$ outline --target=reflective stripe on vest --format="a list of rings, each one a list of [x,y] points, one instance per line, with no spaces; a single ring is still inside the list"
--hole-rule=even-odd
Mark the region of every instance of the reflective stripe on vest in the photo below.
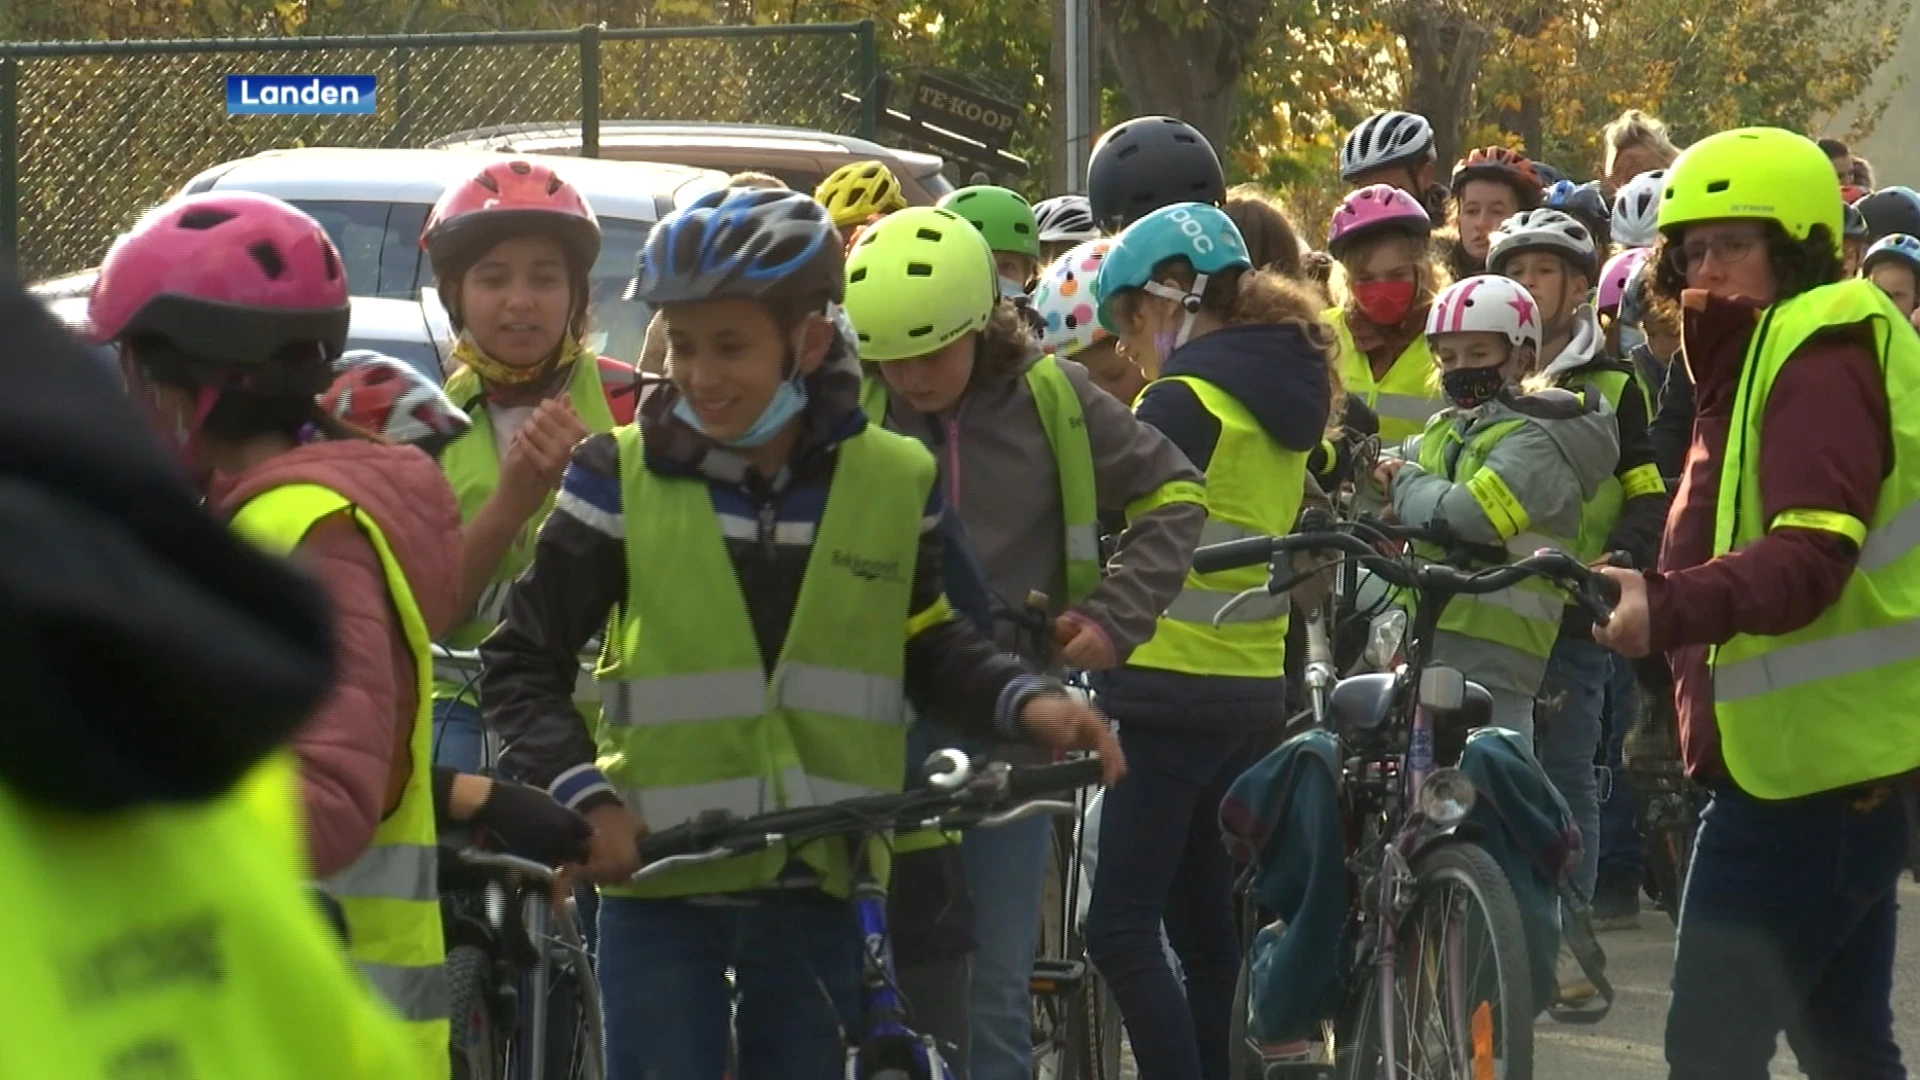
[[[1529,578],[1506,589],[1483,595],[1459,595],[1449,600],[1437,628],[1502,647],[1545,662],[1557,637],[1566,599],[1559,590],[1543,579]],[[1457,485],[1466,485],[1478,473],[1495,446],[1510,433],[1526,425],[1526,420],[1514,419],[1490,423],[1473,432],[1472,438],[1463,445],[1454,416],[1435,416],[1419,444],[1419,464],[1428,474],[1446,477]],[[1530,555],[1544,547],[1572,551],[1575,539],[1528,531],[1504,541],[1510,562]],[[1415,545],[1418,553],[1430,559],[1441,559],[1445,553],[1430,545]],[[1457,456],[1448,451],[1458,446]]]
[[[1732,778],[1747,792],[1762,799],[1787,799],[1856,785],[1920,769],[1920,571],[1920,413],[1912,407],[1920,388],[1920,342],[1885,295],[1868,280],[1856,279],[1814,289],[1772,306],[1763,315],[1745,357],[1720,477],[1714,549],[1716,556],[1742,548],[1766,534],[1761,491],[1762,427],[1771,388],[1781,369],[1808,338],[1828,327],[1868,325],[1872,330],[1890,406],[1892,471],[1882,483],[1858,561],[1834,604],[1806,626],[1785,635],[1738,635],[1710,652],[1722,753]]]
[[[1202,675],[1277,677],[1283,672],[1289,598],[1259,595],[1227,615],[1217,627],[1211,623],[1223,606],[1240,592],[1266,584],[1266,567],[1254,566],[1204,576],[1189,570],[1182,587],[1158,621],[1153,637],[1133,652],[1128,665]],[[1202,531],[1202,544],[1257,535],[1283,535],[1291,530],[1303,496],[1307,454],[1282,448],[1235,397],[1204,379],[1185,375],[1168,377],[1187,386],[1221,429],[1207,472],[1205,495],[1208,517]]]
[[[456,496],[463,524],[470,522],[498,486],[500,455],[480,379],[464,366],[447,378],[446,393],[471,415],[472,427],[442,451],[440,465]],[[500,624],[508,589],[532,561],[538,530],[552,509],[555,496],[550,492],[539,509],[530,517],[489,580],[471,615],[443,639],[454,649],[473,649]],[[611,432],[615,425],[597,364],[584,355],[572,364],[566,386],[567,401],[583,426],[592,434]],[[471,674],[443,664],[434,674],[435,699],[459,700],[478,705]]]
[[[1333,331],[1338,342],[1340,371],[1346,392],[1361,397],[1378,418],[1381,446],[1392,448],[1424,430],[1429,420],[1447,405],[1439,394],[1434,365],[1424,335],[1416,335],[1383,377],[1376,382],[1369,359],[1359,349],[1346,323],[1345,311],[1338,307],[1327,310],[1321,318]]]
[[[443,935],[437,895],[437,837],[431,791],[432,729],[430,648],[426,628],[409,584],[382,531],[372,518],[330,488],[301,482],[271,489],[249,500],[231,522],[235,531],[276,553],[291,553],[315,524],[335,514],[347,511],[378,554],[392,604],[415,664],[417,705],[408,745],[412,768],[398,805],[378,824],[370,846],[356,861],[320,885],[341,904],[349,933],[349,954],[391,1007],[409,1023],[409,1039],[425,1076],[448,1076],[448,1008]]]
[[[1060,488],[1063,529],[1063,577],[1066,587],[1065,607],[1085,598],[1098,586],[1101,574],[1098,512],[1092,454],[1084,412],[1071,383],[1051,353],[1033,362],[1024,376],[1054,462]],[[868,374],[862,388],[862,406],[870,422],[883,426],[890,401],[886,385],[880,376]]]
[[[1594,497],[1583,504],[1580,530],[1572,550],[1582,560],[1591,562],[1604,554],[1607,542],[1619,520],[1628,495],[1617,472],[1604,479]],[[1645,388],[1632,372],[1608,365],[1595,370],[1583,367],[1572,372],[1565,382],[1567,388],[1575,390],[1590,387],[1600,392],[1617,416],[1625,394],[1630,387],[1640,394],[1643,404],[1647,403]],[[1652,414],[1650,407],[1642,413],[1650,418]]]
[[[769,678],[704,479],[656,475],[645,467],[639,430],[631,425],[615,431],[625,519],[628,592],[599,671],[607,703],[596,733],[601,771],[649,826],[663,829],[715,808],[746,814],[901,789],[908,717],[900,688],[923,514],[934,479],[934,459],[920,443],[871,425],[839,445],[831,485],[780,655]],[[797,857],[814,870],[827,890],[844,895],[851,871],[845,845],[836,841],[770,851],[680,871],[640,886],[608,890],[620,895],[671,896],[743,891],[768,885]]]

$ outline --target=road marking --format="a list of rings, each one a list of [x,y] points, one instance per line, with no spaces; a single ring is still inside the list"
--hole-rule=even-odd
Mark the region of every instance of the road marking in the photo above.
[[[1667,1069],[1663,1046],[1614,1037],[1581,1034],[1569,1031],[1543,1028],[1536,1030],[1536,1041],[1559,1044],[1577,1053],[1611,1065],[1620,1065],[1627,1061],[1657,1067],[1661,1076]],[[1797,1080],[1801,1077],[1794,1059],[1784,1046],[1773,1062],[1791,1071],[1769,1071],[1770,1080]]]

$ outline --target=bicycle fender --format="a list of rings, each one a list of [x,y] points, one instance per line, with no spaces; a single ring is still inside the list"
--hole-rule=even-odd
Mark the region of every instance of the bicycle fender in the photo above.
[[[1441,828],[1426,826],[1407,857],[1407,863],[1411,866],[1437,847],[1453,842],[1478,843],[1483,835],[1483,829],[1476,823],[1464,820],[1453,825]]]

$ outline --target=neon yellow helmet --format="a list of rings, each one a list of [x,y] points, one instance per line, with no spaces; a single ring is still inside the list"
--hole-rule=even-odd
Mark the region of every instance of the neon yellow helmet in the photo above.
[[[1837,255],[1842,249],[1844,213],[1839,181],[1828,158],[1815,142],[1797,133],[1777,128],[1754,127],[1726,131],[1707,137],[1689,147],[1666,173],[1657,226],[1663,231],[1697,222],[1726,219],[1758,219],[1775,221],[1795,240],[1806,240],[1815,225],[1825,226]]]
[[[876,214],[888,214],[907,207],[899,180],[887,166],[877,161],[862,161],[843,166],[826,177],[815,190],[814,198],[827,208],[836,228],[845,229],[864,222]]]
[[[987,325],[998,299],[997,275],[988,242],[972,224],[951,210],[933,207],[915,207],[892,213],[866,230],[848,253],[845,310],[857,332],[862,361],[888,361],[923,356]]]

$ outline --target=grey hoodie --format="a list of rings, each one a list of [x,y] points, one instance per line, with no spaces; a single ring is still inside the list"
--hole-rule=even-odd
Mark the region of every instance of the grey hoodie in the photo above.
[[[1451,424],[1466,443],[1487,426],[1512,420],[1525,421],[1491,448],[1483,466],[1496,472],[1528,514],[1531,530],[1571,539],[1578,533],[1583,505],[1612,473],[1619,454],[1619,436],[1613,413],[1600,394],[1553,389],[1518,397],[1506,395],[1470,410],[1446,409],[1433,422]],[[1405,443],[1406,464],[1393,479],[1390,501],[1399,520],[1420,528],[1443,523],[1464,542],[1500,546],[1506,543],[1468,489],[1443,475],[1428,472],[1417,463],[1422,434]],[[1544,673],[1545,660],[1486,641],[1443,632],[1436,640],[1435,655],[1489,689],[1530,696],[1537,692]]]
[[[924,441],[939,459],[949,505],[957,511],[998,603],[1017,612],[1030,590],[1046,593],[1056,615],[1065,608],[1064,527],[1058,472],[1023,372],[974,386],[951,413],[925,416],[890,391],[886,427]],[[1203,505],[1171,501],[1133,519],[1122,535],[1099,588],[1074,608],[1106,633],[1120,662],[1153,634],[1158,616],[1181,587],[1206,516]],[[1126,406],[1093,385],[1084,367],[1069,360],[1059,360],[1084,412],[1093,458],[1097,503],[1102,515],[1123,512],[1128,505],[1173,481],[1204,483],[1204,477],[1162,433],[1137,421]],[[1003,648],[1016,649],[1017,632],[1007,625],[996,635]]]

